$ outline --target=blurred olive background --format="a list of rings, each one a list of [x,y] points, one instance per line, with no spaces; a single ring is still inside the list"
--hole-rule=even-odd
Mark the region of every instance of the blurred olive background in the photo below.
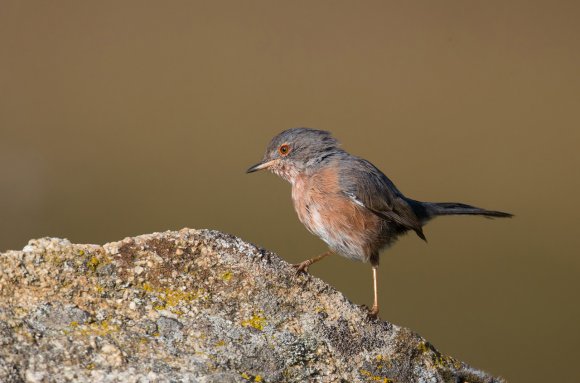
[[[145,233],[185,227],[221,229],[272,250],[290,262],[303,260],[325,250],[324,244],[301,227],[291,206],[289,185],[270,173],[244,174],[245,169],[259,160],[270,138],[285,128],[305,126],[331,130],[347,150],[373,161],[411,198],[434,201],[459,201],[515,213],[515,220],[488,220],[477,217],[448,217],[436,219],[425,230],[429,245],[410,234],[383,255],[380,273],[381,318],[412,328],[433,342],[441,351],[515,382],[575,381],[580,378],[575,366],[580,356],[579,170],[580,126],[580,2],[483,1],[405,2],[296,1],[288,2],[256,1],[98,1],[1,1],[0,10],[0,249],[21,249],[31,237],[57,236],[83,243],[103,243]],[[371,267],[334,256],[311,268],[312,273],[335,286],[358,304],[371,304]]]

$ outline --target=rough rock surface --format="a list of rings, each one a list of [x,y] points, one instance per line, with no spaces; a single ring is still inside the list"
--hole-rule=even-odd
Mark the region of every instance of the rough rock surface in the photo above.
[[[21,251],[9,251],[0,255],[0,382],[65,382],[70,381],[127,382],[456,382],[503,382],[450,357],[443,355],[424,339],[407,329],[379,320],[368,320],[365,310],[351,303],[339,292],[313,276],[294,276],[294,269],[274,254],[217,231],[183,229],[178,232],[153,233],[100,246],[71,244],[68,240],[51,238],[33,240]]]

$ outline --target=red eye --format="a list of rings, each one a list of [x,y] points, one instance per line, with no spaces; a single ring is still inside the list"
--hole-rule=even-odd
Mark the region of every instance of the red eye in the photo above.
[[[280,154],[280,155],[285,156],[290,152],[290,148],[288,144],[284,144],[280,146],[278,150]]]

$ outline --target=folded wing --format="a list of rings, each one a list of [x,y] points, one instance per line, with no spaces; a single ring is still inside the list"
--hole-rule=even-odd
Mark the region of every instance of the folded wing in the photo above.
[[[409,230],[413,230],[420,238],[426,241],[426,238],[422,230],[422,223],[408,201],[390,180],[377,168],[372,164],[366,160],[354,157],[355,160],[344,161],[341,167],[340,180],[342,189],[349,198],[355,203],[362,206],[383,219],[389,221],[394,222]]]

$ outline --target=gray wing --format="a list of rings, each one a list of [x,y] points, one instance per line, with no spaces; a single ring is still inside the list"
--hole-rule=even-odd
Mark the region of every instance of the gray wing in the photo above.
[[[387,176],[372,164],[366,160],[351,156],[347,161],[343,161],[340,168],[340,181],[342,189],[349,198],[359,205],[364,207],[378,216],[388,221],[392,221],[410,230],[414,230],[420,238],[426,241],[422,228],[421,220],[417,216],[408,201]]]

